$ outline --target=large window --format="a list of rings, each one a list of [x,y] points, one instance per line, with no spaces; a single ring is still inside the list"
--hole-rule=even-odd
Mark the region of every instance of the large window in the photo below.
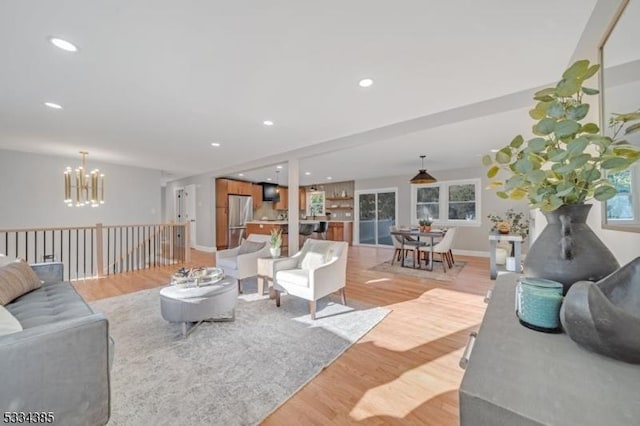
[[[636,224],[640,223],[640,200],[638,199],[640,194],[640,176],[639,167],[637,166],[627,170],[615,173],[609,175],[608,178],[614,185],[618,191],[617,195],[606,202],[606,219],[608,224],[615,225]]]
[[[308,216],[325,216],[325,191],[314,191],[309,193],[308,204]]]
[[[480,214],[480,178],[471,180],[440,182],[432,184],[418,185],[412,185],[412,223],[417,226],[419,219],[430,219],[437,225],[460,225],[477,226],[481,225]]]

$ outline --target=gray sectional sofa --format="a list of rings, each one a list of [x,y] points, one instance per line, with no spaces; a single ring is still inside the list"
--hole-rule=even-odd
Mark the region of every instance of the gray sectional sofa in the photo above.
[[[23,295],[4,306],[22,325],[23,331],[0,336],[0,407],[2,412],[17,412],[32,413],[51,412],[56,424],[65,425],[103,425],[107,423],[110,415],[110,366],[113,353],[113,343],[109,336],[109,326],[107,318],[102,314],[94,312],[69,283],[63,281],[63,264],[56,262],[31,265],[35,272],[43,282],[42,287]]]

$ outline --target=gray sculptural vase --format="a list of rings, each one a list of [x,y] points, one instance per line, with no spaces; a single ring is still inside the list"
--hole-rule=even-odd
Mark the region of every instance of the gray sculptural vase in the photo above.
[[[534,243],[527,254],[524,266],[525,275],[535,277],[543,278],[563,283],[565,295],[572,284],[582,280],[597,281],[619,268],[619,264],[611,252],[594,233],[586,223],[587,217],[592,205],[588,204],[581,205],[565,205],[554,211],[545,213],[548,224]]]
[[[592,351],[623,361],[636,364],[640,364],[640,256],[634,260],[597,283],[587,282],[579,282],[572,286],[566,296],[561,309],[560,317],[564,329],[572,339],[582,346]]]

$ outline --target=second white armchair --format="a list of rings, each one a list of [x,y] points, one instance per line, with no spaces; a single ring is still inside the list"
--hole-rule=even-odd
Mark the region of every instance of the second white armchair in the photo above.
[[[221,267],[224,271],[226,275],[234,277],[238,280],[238,291],[242,294],[242,280],[257,275],[257,258],[270,256],[269,247],[270,235],[252,234],[239,246],[231,249],[223,250],[216,252],[216,266]]]
[[[309,302],[311,318],[315,320],[316,301],[321,298],[334,292],[340,291],[342,303],[346,305],[346,297],[345,293],[348,244],[344,242],[308,239],[300,252],[291,257],[275,261],[273,274],[276,293],[276,305],[280,307],[280,293],[284,292],[308,300]]]

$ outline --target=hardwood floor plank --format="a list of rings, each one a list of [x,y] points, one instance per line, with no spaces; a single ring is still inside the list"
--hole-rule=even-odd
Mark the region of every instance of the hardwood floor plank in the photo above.
[[[350,247],[346,289],[347,301],[354,300],[377,306],[384,306],[392,311],[386,318],[265,420],[264,425],[308,424],[313,425],[344,425],[355,424],[380,425],[409,424],[432,425],[458,425],[458,389],[464,372],[457,365],[471,331],[477,330],[485,312],[484,295],[493,284],[489,277],[489,259],[455,256],[456,261],[465,261],[466,265],[452,283],[372,271],[368,269],[392,257],[393,250],[364,247]],[[176,266],[165,267],[117,275],[95,280],[78,281],[73,285],[89,301],[166,285]],[[193,251],[190,266],[214,265],[215,254]]]

